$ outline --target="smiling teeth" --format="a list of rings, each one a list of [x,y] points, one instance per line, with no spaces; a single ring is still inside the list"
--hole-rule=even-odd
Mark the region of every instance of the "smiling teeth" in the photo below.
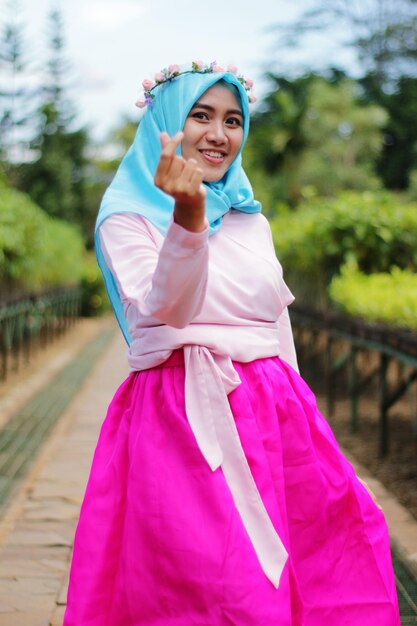
[[[203,151],[208,155],[216,158],[220,158],[224,156],[222,153],[211,151]]]

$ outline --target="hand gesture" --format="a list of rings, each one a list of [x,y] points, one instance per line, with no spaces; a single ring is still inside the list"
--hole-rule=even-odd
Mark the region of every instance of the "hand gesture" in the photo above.
[[[183,138],[183,133],[179,132],[172,138],[165,132],[160,135],[162,151],[154,179],[155,185],[160,189],[173,197],[175,201],[174,216],[174,221],[190,231],[198,232],[205,229],[205,223],[204,219],[206,190],[203,184],[203,172],[195,159],[186,160],[182,157],[175,154],[177,148]]]

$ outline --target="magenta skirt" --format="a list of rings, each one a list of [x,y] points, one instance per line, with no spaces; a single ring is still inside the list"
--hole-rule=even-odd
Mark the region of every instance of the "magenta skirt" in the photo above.
[[[267,358],[244,364],[234,363],[243,383],[228,396],[246,457],[268,513],[290,555],[277,590],[264,575],[237,511],[221,470],[212,472],[201,454],[188,423],[184,405],[184,366],[174,357],[160,367],[130,374],[115,395],[102,426],[76,534],[64,626],[376,626],[398,626],[400,622],[387,528],[384,517],[340,451],[327,422],[318,411],[313,394],[297,373],[279,358]]]

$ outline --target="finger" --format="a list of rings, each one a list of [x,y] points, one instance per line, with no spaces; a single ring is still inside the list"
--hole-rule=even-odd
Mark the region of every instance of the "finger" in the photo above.
[[[172,160],[174,159],[176,150],[183,137],[183,133],[179,132],[172,138],[165,132],[160,134],[160,138],[162,149],[158,165],[156,170],[154,179],[157,186],[160,186],[164,177],[168,175],[172,164]]]
[[[165,148],[165,147],[171,139],[168,133],[166,132],[162,132],[160,135],[160,140],[162,149]]]
[[[176,194],[181,192],[181,186],[179,182],[181,179],[181,175],[185,166],[185,161],[180,157],[177,156],[170,161],[168,167],[162,170],[162,173],[155,177],[155,184],[164,192],[175,197]]]
[[[171,160],[169,169],[166,177],[168,184],[171,184],[174,189],[178,184],[178,182],[181,177],[186,166],[186,163],[182,157],[176,156]]]
[[[178,131],[172,138],[165,132],[161,133],[160,138],[162,150],[162,154],[170,156],[174,156],[176,150],[183,138],[184,134],[182,131]]]
[[[158,187],[162,185],[165,177],[169,175],[174,157],[177,158],[182,159],[182,157],[175,157],[175,153],[176,149],[183,137],[183,133],[179,132],[172,138],[164,131],[160,136],[162,150],[154,178],[155,183]]]
[[[190,182],[195,171],[198,165],[197,161],[196,160],[192,158],[186,161],[185,162],[185,166],[182,173],[182,180],[185,184]]]
[[[206,189],[203,184],[203,172],[200,168],[196,168],[191,178],[190,183],[190,195],[195,195],[198,193],[202,193],[206,197]]]
[[[179,176],[176,182],[176,187],[179,193],[189,195],[193,195],[193,192],[191,192],[191,181],[194,173],[198,164],[193,158],[189,160],[184,162],[184,167]]]
[[[178,181],[178,187],[179,191],[188,195],[193,196],[199,192],[199,187],[202,182],[203,178],[203,170],[198,167],[198,162],[194,159],[189,159],[185,164],[185,166]]]

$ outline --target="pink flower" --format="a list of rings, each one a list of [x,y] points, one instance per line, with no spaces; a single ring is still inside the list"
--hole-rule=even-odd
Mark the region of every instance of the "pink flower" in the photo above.
[[[212,68],[213,72],[224,72],[224,70],[221,66],[217,65],[214,65]]]
[[[254,84],[252,79],[248,78],[246,79],[245,80],[245,87],[249,88],[249,89],[253,87],[253,83]]]
[[[200,70],[203,68],[204,64],[202,60],[196,60],[198,61],[194,61],[194,63],[197,69]]]
[[[142,85],[145,90],[145,91],[149,91],[153,86],[154,85],[153,81],[149,80],[150,79],[145,79],[144,81],[143,79]]]
[[[249,102],[250,103],[252,104],[256,102],[257,100],[256,96],[253,94],[249,94],[248,98]]]
[[[156,73],[154,79],[155,77],[155,82],[160,83],[160,82],[164,82],[165,78],[164,76],[161,72],[157,72],[159,73]]]
[[[137,100],[135,103],[135,105],[139,108],[144,108],[146,106],[146,102],[143,100]]]
[[[180,68],[179,65],[175,64],[171,64],[173,65],[169,65],[168,69],[170,73],[178,73],[180,72]]]
[[[227,67],[227,71],[234,74],[237,74],[238,70],[238,69],[235,65],[231,64],[230,63]]]

